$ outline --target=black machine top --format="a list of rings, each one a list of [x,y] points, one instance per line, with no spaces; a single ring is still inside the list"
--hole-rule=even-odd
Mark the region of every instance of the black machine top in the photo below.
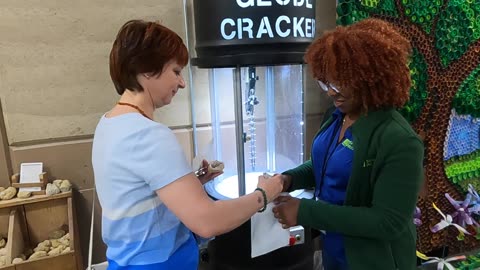
[[[264,65],[299,64],[304,63],[303,58],[307,46],[313,41],[315,34],[315,0],[193,0],[195,31],[195,46],[197,57],[192,59],[192,64],[201,68],[209,68]]]

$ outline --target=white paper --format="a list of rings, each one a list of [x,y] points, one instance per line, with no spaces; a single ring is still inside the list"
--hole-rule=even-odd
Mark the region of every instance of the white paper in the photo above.
[[[43,164],[42,162],[39,162],[35,163],[21,163],[20,170],[20,178],[19,183],[40,183],[40,175],[43,171]],[[41,191],[41,187],[30,187],[28,188],[20,188],[19,191],[26,191],[28,192]]]
[[[298,199],[304,199],[302,198],[308,199],[312,199],[314,196],[314,192],[313,190],[299,189],[300,190],[296,190],[289,193],[289,195]]]
[[[273,203],[269,203],[266,210],[261,213],[256,213],[251,219],[251,256],[252,258],[263,255],[272,251],[289,245],[290,232],[289,229],[283,229],[282,226],[274,216],[272,211]]]

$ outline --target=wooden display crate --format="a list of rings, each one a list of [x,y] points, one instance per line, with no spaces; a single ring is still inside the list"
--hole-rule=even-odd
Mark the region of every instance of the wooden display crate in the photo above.
[[[28,248],[33,249],[41,242],[48,239],[51,232],[58,229],[63,229],[70,234],[70,251],[66,253],[58,255],[44,257],[7,266],[8,268],[0,268],[0,270],[42,270],[46,269],[53,270],[79,270],[83,268],[78,238],[78,229],[76,228],[72,195],[71,191],[50,196],[42,195],[38,195],[25,199],[15,199],[4,201],[0,201],[0,235],[8,226],[7,259],[10,262],[24,252]],[[4,225],[4,216],[8,216],[8,225]]]
[[[6,239],[7,240],[6,251],[6,255],[7,265],[2,267],[0,267],[1,270],[13,270],[16,268],[15,267],[11,265],[11,246],[13,242],[9,240],[12,238],[9,231],[10,225],[9,227],[10,219],[10,209],[6,208],[4,209],[0,209],[0,235],[1,237]]]
[[[33,190],[32,195],[45,195],[46,186],[48,182],[47,172],[43,172],[43,173],[39,175],[39,182],[37,183],[20,183],[20,174],[14,174],[11,178],[11,186],[17,188],[17,189],[22,188],[40,187],[42,189],[39,191],[34,191]]]

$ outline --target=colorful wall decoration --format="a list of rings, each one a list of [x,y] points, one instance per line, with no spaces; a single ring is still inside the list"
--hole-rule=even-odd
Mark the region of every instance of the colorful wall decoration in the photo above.
[[[442,216],[432,207],[433,203],[446,214],[454,215],[460,211],[469,211],[460,206],[473,203],[472,199],[467,202],[466,196],[480,190],[480,0],[339,0],[337,7],[337,24],[347,25],[368,17],[380,18],[397,26],[403,35],[409,38],[414,48],[412,58],[409,64],[412,80],[411,97],[409,103],[401,111],[424,141],[426,147],[425,160],[425,186],[418,203],[420,209],[422,224],[418,228],[418,250],[425,253],[448,246],[450,254],[470,251],[480,247],[478,225],[465,225],[465,230],[471,234],[460,238],[457,229],[453,226],[433,232],[432,228],[442,220]],[[479,216],[472,215],[475,221]]]

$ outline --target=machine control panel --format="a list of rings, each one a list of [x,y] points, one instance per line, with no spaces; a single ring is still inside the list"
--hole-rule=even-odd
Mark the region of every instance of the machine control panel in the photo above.
[[[303,244],[305,241],[305,236],[304,227],[302,226],[294,226],[289,229],[290,232],[289,245],[290,246],[301,244]]]

